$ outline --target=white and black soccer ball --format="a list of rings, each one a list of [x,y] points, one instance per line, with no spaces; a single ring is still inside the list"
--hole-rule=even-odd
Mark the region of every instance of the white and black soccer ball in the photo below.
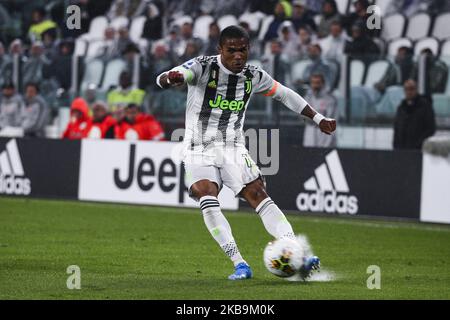
[[[264,251],[264,263],[268,271],[279,277],[288,278],[298,274],[299,270],[303,266],[305,254],[305,250],[298,241],[290,239],[284,238],[268,243]]]

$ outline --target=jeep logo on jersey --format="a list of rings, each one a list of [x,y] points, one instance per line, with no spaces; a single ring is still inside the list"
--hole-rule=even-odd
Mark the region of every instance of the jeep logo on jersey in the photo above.
[[[350,214],[356,214],[358,211],[358,199],[353,195],[349,195],[349,188],[347,182],[337,151],[335,150],[326,156],[326,161],[314,170],[315,175],[307,180],[304,184],[304,189],[311,192],[303,192],[298,195],[296,201],[297,208],[302,211],[325,212],[329,213]]]
[[[243,109],[244,105],[244,101],[240,100],[241,101],[234,100],[230,100],[224,99],[220,94],[216,96],[215,100],[209,100],[209,106],[212,108],[217,108],[217,107],[223,110],[228,110],[238,112]]]
[[[6,149],[0,153],[0,194],[4,194],[25,195],[29,195],[31,192],[31,181],[25,177],[25,173],[23,167],[16,140],[14,139],[6,143]]]

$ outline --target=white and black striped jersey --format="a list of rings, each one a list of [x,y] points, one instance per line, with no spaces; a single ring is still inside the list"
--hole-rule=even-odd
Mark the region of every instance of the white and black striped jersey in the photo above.
[[[241,73],[235,74],[224,67],[219,56],[203,56],[195,58],[174,69],[183,73],[188,87],[186,118],[185,147],[189,150],[202,152],[214,146],[226,145],[245,146],[245,138],[243,132],[243,125],[246,110],[249,100],[254,93],[270,93],[278,84],[263,70],[259,67],[247,64]]]

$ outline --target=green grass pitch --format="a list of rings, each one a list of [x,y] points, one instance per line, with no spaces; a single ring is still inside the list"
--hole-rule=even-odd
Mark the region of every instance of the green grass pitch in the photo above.
[[[306,234],[309,238],[315,253],[321,257],[323,268],[334,273],[337,279],[327,282],[290,282],[277,278],[266,271],[262,261],[263,250],[270,238],[256,214],[242,213],[226,213],[243,256],[253,267],[254,279],[234,283],[226,279],[233,267],[208,233],[199,210],[58,201],[0,198],[0,299],[392,299],[450,299],[450,227],[441,225],[307,216],[288,216],[296,232]],[[81,290],[68,290],[66,284],[68,275],[65,271],[69,265],[78,265],[81,270]],[[367,267],[375,264],[381,268],[381,289],[368,290],[366,283],[368,276]]]

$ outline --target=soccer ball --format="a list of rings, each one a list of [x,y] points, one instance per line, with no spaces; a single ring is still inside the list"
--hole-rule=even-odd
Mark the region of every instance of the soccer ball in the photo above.
[[[304,262],[305,252],[299,242],[291,239],[279,239],[272,242],[269,242],[264,251],[264,263],[269,272],[279,277],[287,278],[293,276],[298,273]]]

